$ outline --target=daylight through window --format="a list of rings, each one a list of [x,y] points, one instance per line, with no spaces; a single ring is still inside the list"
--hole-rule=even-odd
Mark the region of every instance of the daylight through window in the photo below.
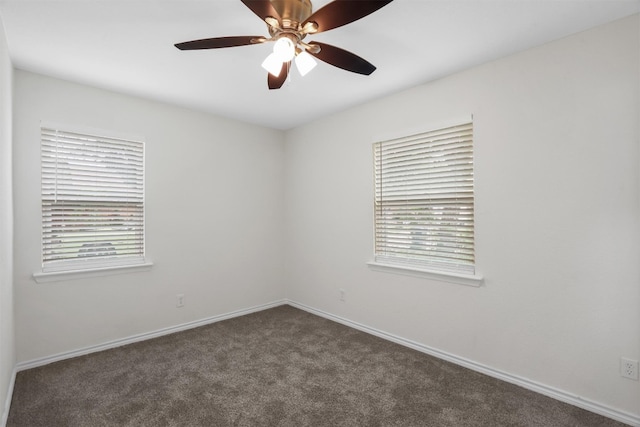
[[[374,143],[375,203],[375,262],[396,265],[408,265],[422,268],[475,274],[474,237],[474,186],[473,163],[473,126],[471,122],[405,137]]]
[[[59,271],[98,268],[107,266],[130,265],[144,262],[144,146],[143,142],[62,130],[55,127],[41,127],[42,206],[42,255],[43,271]]]

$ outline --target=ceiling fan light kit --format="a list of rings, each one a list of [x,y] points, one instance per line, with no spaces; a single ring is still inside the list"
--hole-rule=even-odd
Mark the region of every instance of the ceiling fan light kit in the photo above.
[[[273,52],[262,62],[262,67],[268,71],[268,89],[279,89],[287,79],[292,59],[300,73],[303,77],[317,65],[315,58],[345,70],[369,76],[377,67],[360,57],[343,49],[330,45],[312,41],[307,43],[302,40],[308,35],[330,30],[353,22],[374,12],[393,0],[336,0],[313,12],[311,0],[241,0],[246,6],[266,23],[270,37],[256,36],[242,36],[224,37],[196,40],[175,44],[178,49],[183,50],[212,49],[239,46],[269,42],[274,42]]]

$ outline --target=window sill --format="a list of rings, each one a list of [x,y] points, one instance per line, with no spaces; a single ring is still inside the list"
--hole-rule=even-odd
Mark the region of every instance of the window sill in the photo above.
[[[149,261],[139,264],[112,266],[78,270],[73,270],[49,272],[39,272],[33,273],[34,280],[38,283],[43,283],[78,279],[127,273],[145,271],[149,271],[153,265],[153,263]]]
[[[471,275],[450,272],[430,270],[411,266],[385,264],[373,261],[371,261],[366,264],[373,270],[389,273],[405,275],[436,280],[458,284],[475,287],[480,287],[484,280],[483,276],[475,274]]]

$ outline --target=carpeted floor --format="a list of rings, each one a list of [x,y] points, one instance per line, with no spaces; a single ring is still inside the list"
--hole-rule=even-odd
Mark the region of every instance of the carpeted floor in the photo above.
[[[18,373],[7,427],[65,426],[382,426],[624,426],[617,422],[313,315],[289,306],[283,306],[139,343],[47,365]]]

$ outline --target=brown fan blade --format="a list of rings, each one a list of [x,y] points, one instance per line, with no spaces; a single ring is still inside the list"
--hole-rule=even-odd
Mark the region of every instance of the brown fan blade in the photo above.
[[[253,44],[258,42],[255,40],[265,39],[261,36],[234,36],[230,37],[222,37],[205,39],[189,41],[175,44],[178,49],[184,50],[213,49],[240,46]]]
[[[251,10],[259,17],[264,21],[268,17],[272,17],[278,20],[278,22],[281,22],[281,18],[279,14],[272,5],[269,0],[241,0],[243,4]]]
[[[281,88],[288,76],[289,69],[291,64],[290,60],[289,62],[283,62],[282,66],[281,71],[278,77],[274,77],[270,72],[268,75],[268,86],[270,90],[277,89]]]
[[[303,28],[308,22],[315,22],[318,30],[313,33],[317,33],[329,30],[351,23],[372,13],[388,4],[394,0],[336,0],[326,5],[315,12],[302,23]]]
[[[340,48],[320,42],[309,42],[311,46],[317,45],[321,48],[318,53],[314,53],[310,50],[307,50],[310,54],[327,63],[348,71],[365,75],[369,75],[375,71],[376,67],[364,59],[352,53]]]

